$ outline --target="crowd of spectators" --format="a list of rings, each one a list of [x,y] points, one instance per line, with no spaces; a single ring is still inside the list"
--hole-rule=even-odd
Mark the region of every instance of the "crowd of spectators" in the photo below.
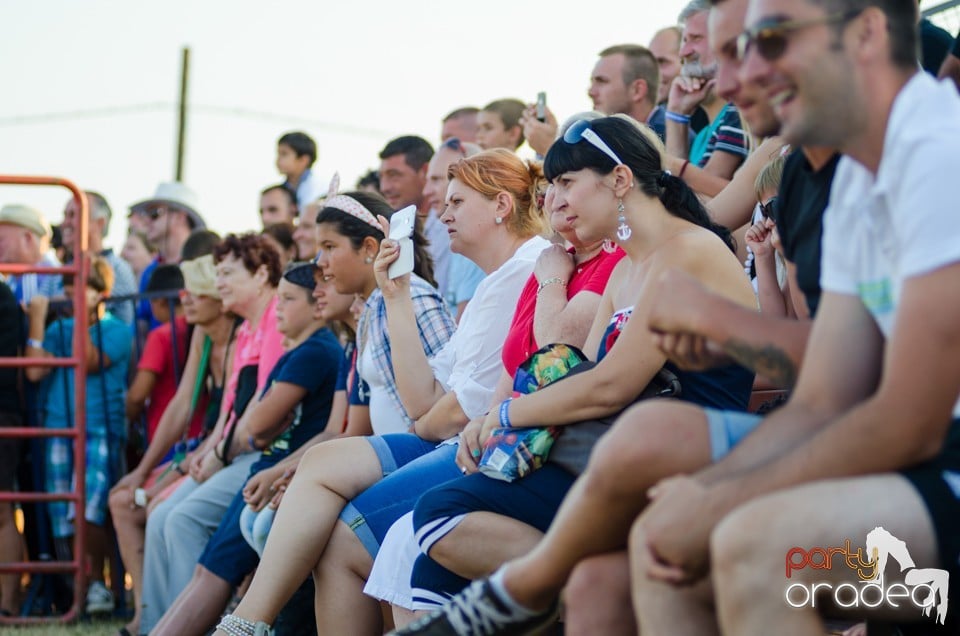
[[[614,44],[600,51],[588,81],[592,110],[560,119],[547,107],[507,97],[452,111],[442,120],[438,147],[413,134],[385,141],[378,164],[349,191],[312,173],[319,147],[302,131],[278,138],[275,166],[284,179],[259,193],[260,230],[221,237],[206,225],[200,200],[185,183],[167,182],[128,209],[128,236],[119,256],[103,243],[114,214],[102,193],[84,192],[90,217],[81,362],[87,373],[84,507],[54,500],[30,507],[25,542],[14,522],[14,506],[0,501],[0,561],[19,561],[37,552],[35,534],[59,560],[80,552],[88,584],[54,603],[63,612],[75,597],[87,614],[114,612],[120,571],[128,573],[133,610],[118,634],[384,634],[466,635],[550,633],[560,620],[568,634],[956,633],[960,615],[946,601],[960,589],[960,286],[960,223],[947,209],[958,196],[948,166],[960,148],[960,42],[920,17],[914,0],[691,0],[648,44]],[[0,288],[0,357],[60,358],[73,356],[74,276],[38,273],[5,276]],[[72,369],[38,364],[0,372],[0,425],[70,429],[76,422]],[[80,202],[63,207],[59,254],[46,214],[19,203],[0,207],[0,262],[41,266],[72,261]],[[54,436],[34,443],[0,438],[0,490],[72,491],[74,439]],[[19,576],[0,575],[0,614],[23,614]],[[390,229],[412,209],[409,237]],[[87,521],[84,545],[73,542],[79,514]],[[123,561],[107,565],[114,543]]]

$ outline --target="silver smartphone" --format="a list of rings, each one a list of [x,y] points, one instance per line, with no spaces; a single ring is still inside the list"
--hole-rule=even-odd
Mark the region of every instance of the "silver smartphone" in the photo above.
[[[398,259],[388,267],[388,275],[391,280],[412,272],[414,267],[414,247],[412,238],[415,226],[417,209],[414,204],[394,213],[390,219],[390,233],[389,238],[398,241],[400,252]]]

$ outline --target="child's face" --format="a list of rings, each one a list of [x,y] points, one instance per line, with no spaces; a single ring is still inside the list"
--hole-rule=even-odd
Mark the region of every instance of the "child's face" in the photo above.
[[[278,171],[285,176],[298,175],[302,173],[307,167],[309,160],[309,156],[298,156],[294,150],[285,144],[278,144],[276,164]]]
[[[486,111],[480,111],[477,116],[477,123],[476,142],[484,150],[495,148],[505,148],[512,151],[516,149],[518,138],[517,127],[506,129],[504,122],[498,113]]]
[[[170,307],[169,302],[165,299],[151,299],[150,302],[151,310],[154,317],[158,322],[162,323],[169,322],[170,318]]]
[[[313,322],[319,318],[316,309],[312,295],[303,288],[281,278],[277,291],[276,315],[277,329],[280,333],[290,338],[295,338],[300,334]]]
[[[88,285],[85,289],[86,302],[88,311],[92,311],[96,308],[98,303],[102,300],[103,296],[96,290],[89,286]],[[64,285],[64,293],[65,297],[71,300],[73,299],[74,287],[71,283],[67,285]]]

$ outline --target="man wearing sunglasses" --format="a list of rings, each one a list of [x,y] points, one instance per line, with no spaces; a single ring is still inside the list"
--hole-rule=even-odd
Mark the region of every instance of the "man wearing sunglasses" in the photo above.
[[[206,229],[204,219],[197,211],[197,198],[192,189],[180,182],[165,182],[158,185],[153,197],[138,202],[130,207],[130,217],[141,217],[146,219],[146,233],[151,242],[159,248],[159,255],[145,270],[140,281],[140,293],[144,292],[153,271],[159,263],[180,263],[182,246],[193,229]],[[136,316],[137,320],[147,320],[151,330],[160,324],[154,318],[148,301],[141,301],[137,309]]]
[[[664,332],[676,335],[673,348],[666,352],[680,366],[701,367],[725,364],[732,358],[781,388],[793,388],[810,330],[810,320],[782,320],[733,306],[717,295],[678,274],[663,282],[665,292],[654,310],[658,326]],[[803,293],[808,316],[815,314],[819,301],[821,219],[826,206],[838,156],[833,148],[804,146],[796,150],[786,161],[775,217],[786,257],[790,284]],[[743,30],[748,0],[713,0],[709,19],[709,34],[717,62],[716,91],[722,98],[735,104],[753,131],[762,136],[777,135],[780,126],[766,97],[763,84],[740,76],[741,62],[737,55],[737,39]],[[724,194],[708,204],[712,219],[733,229],[747,223],[754,206],[730,205],[733,193],[746,180],[752,186],[760,166],[765,165],[777,153],[782,139],[771,137],[748,159]],[[688,167],[684,177],[693,188],[702,180],[702,171]]]
[[[960,218],[952,210],[960,192],[951,163],[960,151],[960,101],[952,85],[939,85],[917,68],[916,2],[912,0],[751,0],[746,31],[739,42],[743,76],[763,84],[789,142],[837,146],[842,153],[824,222],[821,283],[824,291],[793,396],[719,463],[693,477],[664,481],[651,492],[653,501],[634,528],[631,540],[635,605],[643,633],[708,633],[719,625],[728,634],[824,633],[821,612],[851,603],[845,615],[917,623],[921,633],[956,633],[960,612],[947,606],[946,574],[956,597],[960,578],[960,238]],[[860,588],[858,575],[829,552],[820,568],[800,567],[785,578],[784,559],[790,550],[841,545],[848,538],[855,548],[877,527],[901,540],[913,559],[879,573],[880,597],[875,590],[856,603],[842,593],[818,595],[816,607],[784,596],[789,585]],[[712,565],[713,587],[706,586],[674,587],[700,579]],[[685,631],[663,621],[683,615]]]

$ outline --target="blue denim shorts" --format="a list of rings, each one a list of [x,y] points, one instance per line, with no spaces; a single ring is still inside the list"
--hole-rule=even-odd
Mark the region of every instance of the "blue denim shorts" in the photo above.
[[[753,413],[705,408],[704,410],[707,417],[711,448],[711,457],[713,462],[717,462],[725,456],[743,439],[757,427],[762,420],[762,416]]]
[[[411,511],[422,493],[437,485],[462,476],[455,461],[457,444],[438,445],[434,442],[428,442],[412,434],[392,434],[367,438],[379,458],[383,471],[384,478],[346,504],[339,518],[353,530],[371,556],[375,557],[383,540],[393,523],[405,514]]]

